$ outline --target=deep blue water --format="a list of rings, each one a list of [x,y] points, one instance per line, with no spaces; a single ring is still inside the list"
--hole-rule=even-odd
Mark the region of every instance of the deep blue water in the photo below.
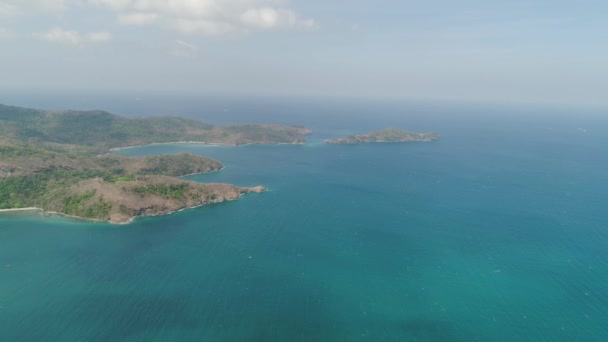
[[[0,341],[80,341],[84,340],[117,341],[183,340],[202,341],[608,341],[608,159],[608,118],[603,113],[572,109],[560,109],[324,101],[247,99],[236,101],[158,100],[164,107],[146,101],[118,100],[107,106],[81,97],[76,104],[53,105],[49,99],[42,107],[103,108],[129,115],[177,113],[218,123],[251,121],[307,125],[315,130],[309,145],[221,147],[194,145],[158,145],[121,151],[127,156],[187,151],[216,158],[227,166],[221,172],[190,177],[200,182],[227,182],[245,186],[265,185],[269,193],[247,195],[238,201],[180,212],[169,216],[141,219],[126,227],[24,215],[0,217]],[[321,139],[391,126],[414,130],[436,130],[443,136],[440,142],[343,146],[321,144]]]

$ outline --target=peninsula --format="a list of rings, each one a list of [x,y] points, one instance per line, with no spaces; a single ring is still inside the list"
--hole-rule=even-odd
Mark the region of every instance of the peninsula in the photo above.
[[[394,143],[417,142],[427,142],[439,140],[439,135],[433,132],[427,133],[415,133],[393,128],[389,128],[371,132],[370,133],[359,135],[353,135],[337,139],[329,139],[324,142],[331,144],[347,144],[370,143]]]
[[[223,167],[219,161],[186,153],[145,157],[127,157],[109,154],[111,149],[140,145],[184,141],[237,146],[244,144],[304,144],[304,136],[312,132],[299,126],[260,125],[256,124],[217,126],[178,117],[163,117],[125,118],[101,111],[48,111],[0,105],[0,210],[31,208],[85,219],[115,223],[128,223],[135,217],[161,215],[187,208],[236,199],[245,193],[266,191],[262,186],[248,188],[225,184],[207,184],[194,182],[179,178],[187,175],[217,171]]]

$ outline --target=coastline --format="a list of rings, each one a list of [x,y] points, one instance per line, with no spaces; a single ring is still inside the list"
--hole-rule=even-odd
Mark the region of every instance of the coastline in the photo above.
[[[300,125],[287,126],[275,124],[234,124],[223,127],[206,124],[194,119],[176,117],[138,118],[121,117],[101,110],[85,111],[70,110],[60,111],[49,111],[0,105],[1,114],[9,123],[7,137],[1,137],[3,159],[0,163],[0,183],[8,188],[2,188],[2,209],[0,213],[28,212],[45,215],[57,215],[81,220],[119,224],[128,223],[137,217],[164,215],[194,207],[236,199],[243,193],[266,191],[263,185],[245,189],[232,184],[196,185],[197,181],[186,178],[223,170],[224,166],[218,161],[192,153],[177,154],[188,145],[230,147],[245,145],[305,145],[304,136],[313,132]],[[133,156],[107,157],[122,150],[151,147],[155,145],[173,146],[167,150],[149,154],[159,157]],[[99,118],[105,123],[112,122],[111,126],[89,131],[87,123],[96,124]],[[45,117],[54,128],[51,134],[38,124],[41,117]],[[32,130],[26,135],[20,133],[23,128]],[[30,206],[40,204],[40,208]]]
[[[331,141],[337,139],[326,139],[323,144],[334,145],[345,145],[368,144],[399,144],[416,143],[420,143],[435,142],[439,140],[419,140],[397,141],[361,141],[351,142]]]
[[[111,148],[109,149],[110,153],[128,149],[145,147],[149,146],[164,145],[177,145],[181,144],[204,145],[208,146],[231,147],[238,147],[252,145],[267,145],[271,146],[278,145],[304,145],[307,143],[253,143],[235,144],[215,143],[211,143],[199,141],[177,141],[175,142],[152,143],[146,144]]]
[[[35,207],[22,208],[0,209],[0,218],[3,213],[19,212],[34,211],[42,213],[45,217],[48,216],[57,215],[66,218],[89,222],[102,223],[106,223],[114,225],[126,225],[135,221],[136,219],[146,217],[156,217],[169,215],[187,210],[193,209],[209,205],[239,200],[246,192],[239,194],[238,198],[230,199],[225,199],[221,201],[215,202],[202,203],[197,205],[175,209],[170,211],[149,215],[139,215],[133,216],[124,221],[100,220],[81,217],[67,214],[55,211],[45,211],[44,209]],[[265,187],[262,192],[268,191]]]
[[[115,222],[100,220],[90,219],[66,214],[54,211],[45,211],[44,209],[35,207],[29,207],[27,208],[18,208],[4,209],[0,209],[0,217],[5,213],[23,212],[30,211],[35,211],[40,213],[46,217],[47,216],[57,215],[62,217],[79,220],[91,222],[106,222],[114,224],[126,224],[131,222],[135,217],[131,218],[129,221],[124,223],[120,222]]]
[[[30,207],[26,208],[18,208],[4,209],[0,209],[0,213],[18,212],[23,211],[44,211],[40,208],[34,207]]]
[[[222,167],[216,170],[205,172],[201,172],[188,174],[180,176],[178,176],[175,178],[181,179],[186,177],[198,175],[209,174],[215,173],[223,170],[224,168],[225,170],[225,166],[222,166]]]
[[[238,145],[219,143],[209,143],[201,141],[178,141],[176,142],[151,143],[148,144],[136,145],[121,147],[110,148],[109,151],[111,152],[115,152],[128,149],[144,147],[148,146],[161,145],[187,144],[194,144],[212,146],[221,146],[236,147],[242,145]]]
[[[190,207],[186,207],[178,209],[163,213],[159,213],[154,215],[143,215],[133,216],[124,221],[100,220],[87,218],[76,216],[54,211],[46,211],[40,208],[27,208],[5,209],[0,210],[0,218],[3,213],[17,212],[34,211],[39,212],[45,217],[56,215],[65,218],[81,221],[97,223],[106,223],[114,225],[127,225],[134,222],[137,218],[162,216],[169,215],[186,210],[197,208],[214,203],[207,203]],[[220,201],[215,203],[221,203]],[[231,200],[225,200],[228,201],[233,201]]]

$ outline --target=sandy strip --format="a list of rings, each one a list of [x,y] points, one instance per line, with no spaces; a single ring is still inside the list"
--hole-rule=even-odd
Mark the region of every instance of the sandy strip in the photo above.
[[[153,143],[141,145],[137,145],[122,147],[118,147],[109,149],[109,151],[114,152],[123,150],[128,149],[144,147],[159,145],[167,145],[190,144],[194,144],[212,146],[229,146],[236,147],[236,145],[227,144],[219,143],[210,143],[199,141],[179,141],[175,142]]]
[[[31,207],[27,208],[23,208],[5,209],[0,209],[0,213],[9,212],[29,211],[42,211],[42,209],[34,207]]]
[[[304,145],[307,143],[246,143],[237,145],[233,144],[219,143],[212,143],[196,141],[178,141],[176,142],[152,143],[149,144],[120,147],[110,148],[109,151],[111,152],[115,152],[123,150],[137,148],[153,146],[158,145],[176,145],[185,144],[202,145],[209,146],[232,147],[238,147],[252,145],[270,146],[277,145]]]

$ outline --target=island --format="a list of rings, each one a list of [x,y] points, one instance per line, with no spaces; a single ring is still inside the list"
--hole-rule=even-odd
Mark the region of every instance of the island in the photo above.
[[[219,171],[224,167],[219,161],[186,153],[143,157],[128,157],[110,154],[113,149],[156,143],[191,142],[237,146],[245,144],[303,144],[311,131],[303,127],[259,124],[216,126],[191,119],[176,117],[157,117],[127,118],[100,111],[48,111],[0,105],[0,211],[36,208],[45,212],[91,220],[115,223],[129,223],[136,217],[162,215],[188,208],[238,199],[242,194],[265,191],[264,186],[240,187],[229,184],[211,184],[194,182],[181,178],[188,175]]]
[[[335,139],[328,139],[324,141],[329,144],[347,144],[370,143],[394,143],[417,142],[427,142],[439,140],[440,136],[436,133],[432,132],[426,133],[415,133],[395,128],[388,128],[381,130],[375,131],[365,134],[348,136],[343,138]]]

